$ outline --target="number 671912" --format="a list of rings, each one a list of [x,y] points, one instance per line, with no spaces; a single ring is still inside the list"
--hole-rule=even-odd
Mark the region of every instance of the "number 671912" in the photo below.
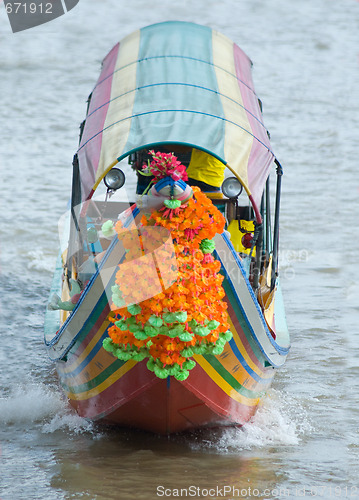
[[[46,2],[48,3],[35,3],[33,2],[29,4],[25,2],[6,2],[5,5],[6,12],[9,14],[52,14],[52,7],[53,7],[52,3]]]

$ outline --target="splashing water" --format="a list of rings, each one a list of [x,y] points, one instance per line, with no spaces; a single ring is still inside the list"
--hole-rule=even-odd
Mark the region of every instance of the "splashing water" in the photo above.
[[[230,427],[222,428],[211,433],[210,439],[205,439],[200,442],[193,443],[193,449],[201,449],[205,448],[219,453],[228,454],[237,453],[244,450],[250,450],[258,448],[263,448],[287,446],[293,446],[298,445],[304,435],[311,432],[312,428],[305,410],[300,403],[291,396],[283,392],[273,389],[272,388],[262,402],[255,415],[248,423],[241,427]]]
[[[68,430],[76,434],[83,432],[90,432],[93,428],[93,424],[80,417],[69,408],[68,404],[59,392],[58,388],[32,382],[26,386],[18,385],[10,390],[6,396],[0,398],[0,424],[12,424],[18,426],[25,424],[37,423],[41,424],[41,431],[44,433],[52,433],[59,430]]]

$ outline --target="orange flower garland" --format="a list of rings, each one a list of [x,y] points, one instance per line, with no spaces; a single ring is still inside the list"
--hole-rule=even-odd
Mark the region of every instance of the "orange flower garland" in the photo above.
[[[162,379],[170,375],[179,380],[185,380],[196,363],[191,359],[194,354],[220,354],[223,350],[225,343],[232,338],[227,320],[227,304],[222,300],[225,294],[222,286],[223,276],[219,274],[221,263],[213,258],[214,243],[212,239],[216,233],[223,233],[225,221],[223,216],[214,206],[209,198],[197,188],[193,187],[193,197],[181,206],[173,204],[174,208],[168,208],[169,204],[147,216],[141,218],[141,235],[135,230],[124,229],[120,223],[116,224],[115,229],[127,252],[124,263],[136,260],[136,264],[131,267],[132,274],[130,280],[124,280],[120,270],[116,276],[116,284],[112,288],[112,298],[116,310],[116,318],[108,318],[114,323],[108,330],[109,337],[104,340],[103,347],[124,361],[131,359],[138,361],[148,358],[147,367]],[[147,290],[155,289],[155,284],[161,276],[158,266],[155,273],[149,269],[143,250],[143,237],[146,233],[146,227],[159,226],[170,230],[173,241],[178,268],[177,279],[171,286],[150,298],[139,302],[138,285]],[[163,257],[171,264],[168,253],[163,252]],[[138,245],[133,244],[133,239],[137,239]]]

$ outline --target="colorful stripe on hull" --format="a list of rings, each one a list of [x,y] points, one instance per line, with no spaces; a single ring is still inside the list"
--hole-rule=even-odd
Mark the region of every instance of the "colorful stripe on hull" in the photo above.
[[[171,404],[171,410],[167,415],[161,431],[155,426],[158,432],[179,431],[197,425],[211,425],[235,423],[242,424],[254,413],[260,399],[271,384],[275,371],[274,367],[268,363],[257,343],[253,339],[251,328],[241,311],[233,295],[228,278],[224,282],[224,287],[227,291],[228,312],[233,338],[226,346],[224,352],[218,356],[195,356],[197,365],[186,381],[181,383],[186,390],[184,392],[175,385],[166,391],[166,397]],[[80,330],[66,356],[65,360],[58,361],[57,368],[61,384],[72,405],[80,415],[95,420],[103,419],[125,425],[129,417],[128,413],[133,399],[133,406],[138,409],[139,405],[137,398],[142,397],[142,412],[146,417],[146,422],[140,422],[138,415],[134,421],[138,426],[149,429],[150,421],[148,416],[159,403],[148,394],[157,394],[161,389],[152,386],[171,383],[159,379],[146,368],[146,361],[139,363],[133,361],[123,362],[115,358],[103,349],[102,344],[110,324],[107,319],[108,306],[102,309],[103,304],[100,299],[91,312],[91,321]],[[195,406],[204,419],[202,423],[198,422],[195,411],[191,410],[191,419],[183,418],[184,403],[176,393],[182,391],[185,399],[196,400]],[[102,301],[106,300],[105,292]]]

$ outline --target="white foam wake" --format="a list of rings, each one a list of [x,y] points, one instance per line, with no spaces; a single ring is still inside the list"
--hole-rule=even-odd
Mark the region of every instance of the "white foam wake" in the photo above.
[[[236,453],[242,450],[249,450],[257,448],[261,448],[297,445],[301,440],[303,436],[312,429],[305,411],[298,401],[288,395],[274,389],[271,389],[263,400],[255,415],[248,423],[241,427],[228,427],[217,430],[211,434],[210,438],[194,445],[196,447],[213,449],[222,453]]]
[[[31,382],[29,385],[19,385],[15,387],[5,396],[0,398],[0,424],[13,424],[17,425],[26,424],[26,425],[40,423],[42,432],[51,433],[60,430],[68,430],[75,433],[87,432],[92,430],[92,424],[86,420],[78,416],[69,406],[67,402],[62,396],[59,388]]]

